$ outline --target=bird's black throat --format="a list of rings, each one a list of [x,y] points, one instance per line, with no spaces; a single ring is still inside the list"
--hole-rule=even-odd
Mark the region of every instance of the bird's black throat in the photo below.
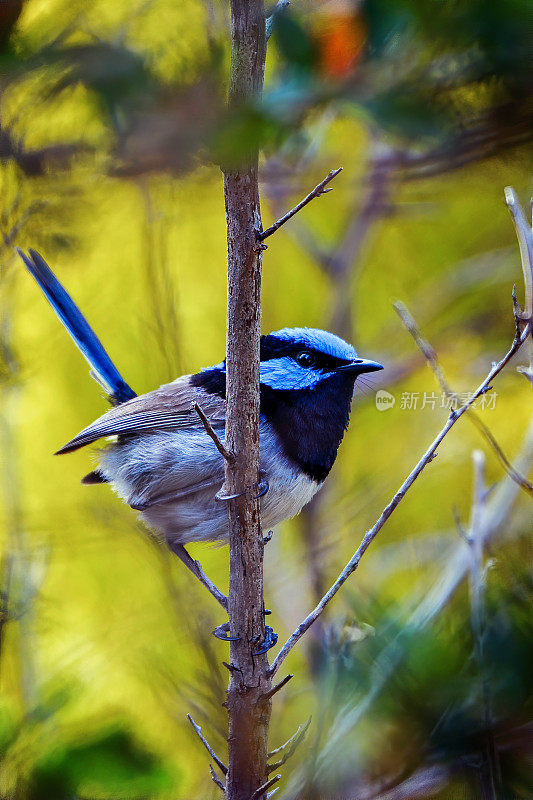
[[[320,482],[326,478],[334,462],[345,431],[348,425],[354,382],[354,375],[339,373],[319,381],[313,388],[297,389],[276,389],[260,384],[260,411],[278,434],[285,455],[313,480]],[[195,386],[225,399],[226,389],[226,376],[224,370],[214,368],[199,373],[191,377],[191,383]]]

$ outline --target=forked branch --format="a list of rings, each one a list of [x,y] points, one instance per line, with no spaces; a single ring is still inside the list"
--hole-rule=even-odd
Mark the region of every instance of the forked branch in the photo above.
[[[373,527],[366,532],[359,546],[353,555],[328,591],[306,618],[302,621],[284,644],[270,668],[270,674],[274,675],[294,646],[320,615],[345,582],[357,568],[362,557],[379,532],[423,470],[435,457],[440,444],[458,420],[488,388],[494,379],[504,368],[527,340],[532,336],[532,322],[530,317],[521,319],[522,331],[518,320],[516,332],[512,345],[501,361],[493,366],[483,381],[463,406],[451,412],[445,425],[431,444],[383,511]],[[528,260],[531,254],[531,259],[528,263],[533,270],[533,245],[532,248],[526,248]],[[531,285],[526,277],[526,308],[528,308],[528,299]],[[509,203],[508,195],[510,190],[506,190],[506,197]]]
[[[412,315],[403,303],[395,302],[394,307],[400,318],[422,352],[429,366],[432,370],[440,387],[446,396],[452,400],[458,397],[448,383],[443,370],[439,362],[437,354],[432,345],[425,339]],[[467,417],[478,429],[492,449],[508,475],[529,495],[533,497],[533,484],[514,467],[488,427],[471,407],[467,412]],[[513,303],[518,335],[520,330],[519,310],[516,306],[516,294],[513,289]]]
[[[326,188],[327,184],[331,182],[342,170],[342,167],[337,169],[331,170],[329,174],[301,201],[293,208],[275,222],[275,223],[265,230],[256,234],[259,241],[263,241],[268,237],[274,233],[312,200],[332,190],[332,187]]]

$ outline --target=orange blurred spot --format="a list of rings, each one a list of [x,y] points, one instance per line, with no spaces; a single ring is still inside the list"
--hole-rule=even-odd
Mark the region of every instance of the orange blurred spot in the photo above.
[[[313,29],[313,34],[319,50],[320,66],[321,71],[325,76],[338,80],[345,79],[352,73],[362,57],[366,36],[366,32],[362,18],[357,13],[355,4],[341,0],[326,0],[319,9]]]

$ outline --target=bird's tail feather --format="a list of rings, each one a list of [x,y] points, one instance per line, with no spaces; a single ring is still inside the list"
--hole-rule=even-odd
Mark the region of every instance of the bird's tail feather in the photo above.
[[[136,396],[135,392],[127,385],[106,352],[102,344],[75,303],[53,273],[42,257],[34,249],[29,249],[29,256],[17,247],[17,252],[43,292],[48,301],[67,330],[77,346],[91,367],[91,375],[104,389],[109,395],[111,400],[118,404],[126,401]]]

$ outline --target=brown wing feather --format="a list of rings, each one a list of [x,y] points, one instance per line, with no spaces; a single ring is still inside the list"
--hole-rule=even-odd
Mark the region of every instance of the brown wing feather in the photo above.
[[[58,450],[56,454],[65,454],[87,445],[103,437],[185,427],[199,427],[203,424],[193,406],[197,402],[213,424],[223,422],[225,418],[225,401],[216,395],[210,394],[190,384],[190,376],[182,376],[170,384],[166,384],[151,392],[136,397],[111,409],[82,431],[75,437]]]

